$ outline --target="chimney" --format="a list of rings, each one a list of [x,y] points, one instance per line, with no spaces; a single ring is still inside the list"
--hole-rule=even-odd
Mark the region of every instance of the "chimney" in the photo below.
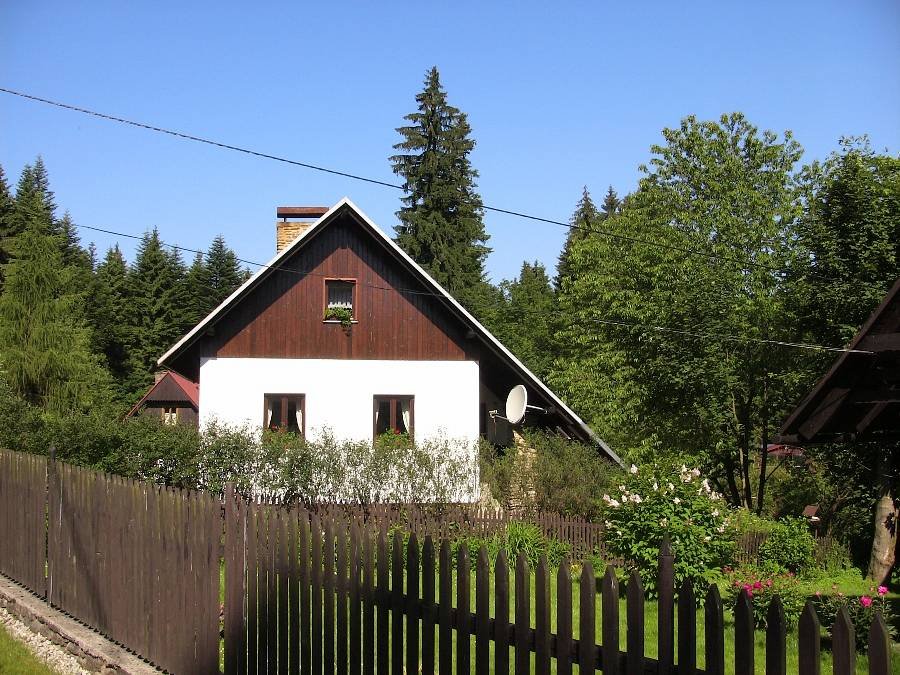
[[[327,212],[330,208],[322,206],[282,206],[277,208],[276,237],[276,254],[280,252],[310,227],[313,223]]]

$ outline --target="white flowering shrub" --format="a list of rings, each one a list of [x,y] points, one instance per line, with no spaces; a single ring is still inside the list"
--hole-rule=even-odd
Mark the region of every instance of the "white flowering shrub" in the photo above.
[[[698,469],[668,464],[651,464],[639,468],[633,465],[617,491],[603,497],[607,550],[624,559],[629,569],[637,569],[645,589],[652,596],[656,590],[660,544],[665,534],[669,535],[675,558],[674,563],[676,587],[689,578],[701,589],[720,576],[721,568],[728,563],[733,549],[732,538],[726,534],[728,508],[723,498],[712,489],[707,479],[702,478]]]

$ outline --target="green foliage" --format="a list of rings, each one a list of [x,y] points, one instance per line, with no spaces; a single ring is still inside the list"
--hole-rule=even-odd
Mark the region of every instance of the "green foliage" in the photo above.
[[[848,596],[841,592],[833,593],[827,593],[817,592],[814,597],[816,610],[822,627],[830,634],[833,630],[838,613],[841,608],[846,608],[854,629],[857,650],[864,653],[868,650],[870,626],[875,619],[877,613],[881,613],[892,637],[896,638],[896,631],[891,604],[886,598],[887,588],[882,586],[877,588],[872,587],[869,593],[859,596]]]
[[[613,555],[624,559],[628,568],[637,570],[648,593],[655,593],[660,546],[665,536],[669,536],[675,557],[674,567],[676,586],[688,578],[700,588],[717,577],[720,569],[728,560],[733,548],[726,533],[728,509],[721,496],[711,489],[707,479],[700,479],[700,472],[682,465],[680,469],[669,463],[659,463],[638,468],[633,466],[613,496],[604,495],[607,550]]]
[[[556,433],[533,431],[524,433],[528,445],[536,451],[532,466],[535,495],[535,505],[538,510],[594,520],[600,515],[603,494],[609,490],[622,475],[620,468],[600,455],[597,448],[565,439]]]
[[[803,574],[810,570],[815,562],[815,541],[805,520],[801,518],[786,518],[772,527],[766,539],[760,546],[759,553],[761,558],[777,568],[795,574]]]
[[[326,307],[324,311],[324,320],[335,320],[340,322],[345,329],[351,327],[353,318],[352,310],[347,307]]]
[[[490,249],[485,245],[488,239],[482,220],[482,204],[476,188],[477,171],[471,166],[469,156],[475,145],[466,115],[454,106],[449,105],[436,68],[432,68],[426,75],[424,90],[415,96],[419,109],[405,117],[409,124],[396,129],[403,139],[393,147],[400,152],[390,158],[394,172],[403,178],[406,195],[402,198],[403,206],[397,214],[401,222],[396,228],[396,241],[414,260],[423,266],[436,281],[467,306],[471,304],[467,293],[484,281],[484,262]]]
[[[544,378],[550,370],[554,354],[554,342],[555,294],[544,266],[536,261],[532,263],[523,262],[519,278],[512,280],[504,280],[500,285],[501,301],[495,312],[490,328],[502,343],[539,377]]]
[[[213,239],[205,255],[198,254],[187,273],[185,281],[190,299],[191,314],[190,323],[198,323],[238,288],[246,277],[246,271],[241,269],[240,264],[234,251],[227,246],[224,237],[220,234]]]
[[[770,571],[749,566],[729,572],[726,576],[727,585],[726,606],[733,607],[741,591],[745,589],[751,598],[755,627],[764,629],[767,625],[767,613],[771,602],[777,595],[781,600],[788,629],[795,629],[806,602],[806,589],[793,574],[774,574]]]
[[[523,434],[528,447],[534,449],[534,456],[527,461],[517,458],[516,448],[507,448],[502,452],[484,440],[479,446],[479,473],[481,482],[490,486],[492,496],[502,504],[508,503],[514,489],[514,479],[523,481],[534,493],[534,501],[526,506],[537,510],[593,520],[599,517],[602,497],[623,473],[619,467],[601,456],[596,448],[566,439],[558,434],[537,430],[525,430]]]
[[[471,535],[454,537],[451,541],[451,550],[455,565],[459,549],[465,547],[472,565],[477,560],[482,546],[486,548],[489,562],[493,566],[500,551],[505,553],[510,565],[514,566],[520,553],[524,555],[532,569],[536,567],[541,557],[546,555],[549,568],[554,570],[571,555],[571,547],[564,542],[546,537],[536,525],[522,521],[510,521],[503,533],[484,536]]]
[[[11,257],[4,270],[5,281],[0,303],[0,351],[6,376],[13,393],[29,403],[52,411],[83,410],[104,402],[108,396],[108,377],[91,351],[90,334],[84,320],[84,297],[77,282],[80,271],[74,266],[65,264],[60,237],[53,235],[54,228],[52,196],[46,187],[46,177],[42,164],[36,163],[34,170],[27,166],[20,183],[12,216],[19,234],[5,244]]]
[[[185,280],[186,271],[179,252],[165,250],[156,229],[143,235],[139,245],[135,262],[128,272],[128,285],[130,337],[130,375],[125,387],[136,397],[143,394],[151,382],[157,359],[181,337],[191,325],[190,295]]]
[[[556,336],[561,349],[550,379],[613,447],[649,458],[662,452],[695,456],[722,493],[735,505],[754,506],[764,465],[755,460],[766,423],[770,434],[781,412],[797,398],[796,350],[776,350],[740,340],[717,339],[715,335],[736,335],[754,340],[793,336],[782,277],[771,273],[771,268],[789,266],[795,258],[789,233],[801,210],[794,187],[795,165],[802,151],[788,131],[782,139],[771,132],[761,132],[738,112],[709,122],[687,116],[677,128],[663,130],[665,143],[651,147],[653,154],[638,187],[618,213],[603,222],[603,230],[615,236],[592,234],[572,242],[567,260],[568,275],[561,280],[558,297],[560,315],[567,317]],[[697,339],[678,331],[704,334]],[[751,259],[749,264],[730,262]]]

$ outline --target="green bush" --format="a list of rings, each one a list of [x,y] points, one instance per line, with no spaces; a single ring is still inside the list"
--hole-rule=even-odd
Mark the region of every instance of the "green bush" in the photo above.
[[[729,572],[726,575],[728,593],[727,598],[728,606],[733,608],[741,591],[746,590],[751,600],[755,625],[759,628],[766,627],[769,606],[774,597],[778,596],[781,600],[787,625],[791,629],[795,629],[806,600],[806,592],[801,582],[792,573],[774,574],[763,568],[748,566]]]
[[[785,518],[774,526],[760,547],[759,552],[760,559],[780,570],[801,574],[808,572],[815,564],[815,542],[804,519],[800,518]]]
[[[543,511],[592,520],[598,519],[602,508],[602,497],[621,477],[622,471],[618,466],[602,457],[596,448],[566,439],[558,434],[540,431],[524,433],[528,445],[536,451],[532,467],[536,509]]]
[[[723,499],[711,489],[706,479],[701,479],[699,470],[659,463],[638,468],[633,466],[614,495],[604,495],[605,507],[603,513],[605,520],[607,549],[613,555],[624,559],[628,568],[637,570],[648,595],[656,596],[659,548],[664,536],[670,537],[674,555],[674,569],[676,585],[690,579],[698,589],[719,577],[721,567],[728,561],[732,546],[726,533],[728,508]]]

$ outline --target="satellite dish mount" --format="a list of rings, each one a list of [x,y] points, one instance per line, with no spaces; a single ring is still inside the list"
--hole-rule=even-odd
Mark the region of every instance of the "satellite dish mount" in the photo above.
[[[550,411],[546,409],[538,406],[528,405],[528,397],[526,388],[521,384],[513,387],[507,396],[505,410],[505,417],[500,415],[498,410],[489,411],[492,419],[502,419],[515,426],[521,423],[528,411],[539,411],[546,414]]]

